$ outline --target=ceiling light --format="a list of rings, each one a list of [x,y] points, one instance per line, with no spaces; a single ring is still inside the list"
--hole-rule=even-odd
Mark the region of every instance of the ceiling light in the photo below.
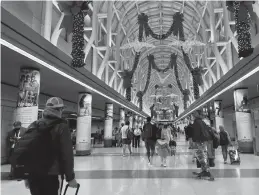
[[[92,91],[99,94],[100,95],[122,106],[145,118],[145,116],[126,106],[114,99],[95,89],[84,83],[73,77],[58,69],[42,60],[34,56],[19,48],[12,44],[1,38],[0,39],[0,44],[1,44],[21,54],[43,66],[69,79],[82,86],[87,88]]]

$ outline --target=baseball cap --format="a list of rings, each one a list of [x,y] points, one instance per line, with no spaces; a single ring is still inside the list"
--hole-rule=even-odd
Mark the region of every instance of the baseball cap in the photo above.
[[[48,99],[46,103],[46,107],[49,108],[61,108],[65,107],[62,99],[58,97],[52,97]]]

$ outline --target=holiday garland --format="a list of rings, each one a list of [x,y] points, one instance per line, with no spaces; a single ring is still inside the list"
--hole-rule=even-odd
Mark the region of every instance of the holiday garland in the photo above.
[[[146,36],[152,35],[151,36],[154,38],[158,40],[163,40],[167,38],[173,33],[174,36],[178,36],[179,35],[180,40],[185,41],[184,36],[183,27],[183,23],[184,19],[183,18],[183,14],[179,12],[178,12],[173,15],[173,22],[171,26],[168,31],[164,34],[160,35],[154,33],[148,23],[148,17],[147,15],[143,13],[141,15],[143,19],[144,17],[143,24],[142,22],[143,27],[140,27],[145,29],[145,32]]]
[[[234,15],[236,27],[238,39],[238,48],[239,58],[243,57],[247,57],[249,56],[253,53],[253,49],[251,45],[251,41],[250,26],[251,18],[252,18],[256,17],[253,11],[252,4],[255,2],[251,1],[227,1],[226,3],[228,7],[228,10],[234,13]]]
[[[194,96],[196,100],[200,97],[199,90],[199,86],[202,86],[203,85],[202,74],[203,74],[205,70],[201,67],[192,68],[188,54],[184,52],[183,48],[181,48],[185,63],[187,66],[192,75],[193,81],[193,90]]]
[[[123,86],[126,90],[126,99],[129,101],[131,101],[131,89],[132,85],[131,81],[135,72],[136,69],[139,62],[140,56],[140,52],[136,52],[134,62],[133,67],[131,71],[127,70],[124,71],[122,75],[123,79]],[[141,14],[138,16],[139,30],[139,34],[138,41],[141,42],[143,37],[143,29],[144,31],[143,25],[146,21],[147,20],[148,22],[148,19],[145,15]],[[145,32],[147,33],[146,30]]]
[[[178,73],[178,67],[175,59],[174,67],[174,71],[178,87],[182,94],[183,95],[184,109],[187,109],[187,102],[189,101],[189,97],[190,93],[189,89],[186,89],[184,90],[181,84]],[[177,56],[176,57],[177,59]]]
[[[60,10],[65,13],[65,16],[63,21],[60,27],[66,29],[67,33],[69,33],[72,31],[73,35],[72,36],[72,50],[71,54],[73,59],[72,60],[71,66],[77,68],[79,68],[85,66],[84,59],[85,59],[84,44],[85,43],[84,36],[84,18],[87,13],[89,9],[88,4],[92,1],[70,1],[64,2],[62,1],[58,3]],[[72,22],[72,27],[71,25]]]
[[[153,55],[150,55],[148,56],[149,64],[146,83],[144,90],[142,91],[138,91],[136,95],[138,98],[138,100],[140,104],[140,109],[142,112],[143,104],[143,97],[147,90],[150,82],[151,72],[151,60],[155,58],[154,57]]]

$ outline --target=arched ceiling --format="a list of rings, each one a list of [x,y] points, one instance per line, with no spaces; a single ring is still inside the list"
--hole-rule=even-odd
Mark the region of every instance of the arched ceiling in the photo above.
[[[206,1],[114,1],[114,8],[117,10],[121,17],[119,22],[112,27],[117,29],[117,42],[116,40],[117,47],[127,43],[128,41],[132,42],[137,40],[139,31],[138,16],[141,13],[145,13],[149,19],[149,25],[155,34],[162,34],[167,32],[173,21],[173,16],[176,12],[180,12],[184,14],[184,20],[183,25],[185,38],[196,37],[196,40],[203,41],[204,37],[204,29],[200,28],[208,21],[203,21],[202,14],[203,10],[206,5]],[[141,52],[141,56],[138,67],[134,75],[133,88],[137,91],[145,87],[148,65],[147,55],[151,54],[155,56],[155,61],[158,67],[164,67],[169,63],[171,54],[174,53],[178,55],[177,62],[180,80],[183,87],[190,83],[189,72],[183,60],[183,56],[179,48],[173,47],[168,47],[168,44],[176,38],[172,35],[168,38],[162,41],[154,39],[150,36],[146,38],[144,34],[143,40],[156,46],[155,48],[149,49],[143,49]],[[171,89],[174,94],[181,96],[180,90],[178,88],[174,74],[174,70],[171,69],[165,73],[159,73],[153,69],[152,71],[151,78],[148,90],[144,97],[143,107],[147,109],[153,104],[152,98],[150,98],[150,95],[155,94],[155,85],[162,85],[167,86],[172,83],[173,88]],[[134,58],[133,52],[126,51],[121,52],[128,61],[126,62],[131,70]],[[126,63],[122,60],[120,64]],[[191,60],[194,56],[190,56]],[[123,30],[121,26],[125,27]]]

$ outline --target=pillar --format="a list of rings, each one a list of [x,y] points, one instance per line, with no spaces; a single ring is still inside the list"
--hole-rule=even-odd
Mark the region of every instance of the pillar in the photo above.
[[[121,127],[122,122],[124,125],[125,123],[125,109],[124,108],[120,108],[120,122],[119,126]]]
[[[92,95],[89,93],[79,93],[78,104],[77,126],[76,139],[76,155],[83,156],[90,155],[91,153],[91,131],[92,111]]]
[[[29,68],[23,68],[20,70],[19,87],[17,105],[17,107],[15,111],[14,118],[15,121],[19,121],[22,123],[22,127],[23,127],[27,128],[30,124],[38,119],[38,105],[39,101],[40,83],[40,72],[37,70]]]
[[[112,147],[112,139],[113,123],[113,104],[111,103],[106,103],[105,114],[104,131],[104,147]]]
[[[132,130],[133,126],[133,116],[131,114],[129,117],[129,121],[130,125],[129,125]]]
[[[235,116],[236,120],[237,138],[240,151],[244,153],[253,153],[253,148],[252,121],[251,112],[248,106],[248,90],[247,88],[244,88],[240,89],[236,89],[234,92],[234,96]]]
[[[223,126],[224,128],[224,119],[223,112],[222,101],[220,100],[216,100],[218,101],[214,101],[215,118],[215,127],[218,132],[220,131],[219,128],[219,126]]]
[[[52,1],[46,1],[45,4],[45,11],[44,26],[44,38],[48,40],[49,41],[50,41],[51,33],[52,16],[52,11],[53,5]]]
[[[138,115],[135,115],[134,118],[134,122],[133,127],[135,130],[138,126]]]

